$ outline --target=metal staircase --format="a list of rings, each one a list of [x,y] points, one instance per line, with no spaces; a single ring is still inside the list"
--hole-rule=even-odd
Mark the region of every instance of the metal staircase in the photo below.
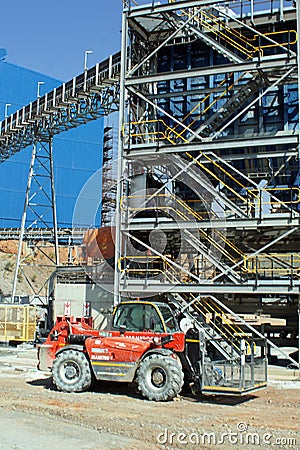
[[[237,18],[235,13],[226,7],[211,5],[212,6],[195,7],[188,10],[184,9],[179,9],[173,14],[173,18],[182,26],[186,23],[190,31],[194,33],[197,37],[215,50],[229,60],[238,63],[255,57],[260,58],[264,57],[264,50],[276,47],[285,53],[295,54],[290,49],[290,45],[297,43],[297,33],[293,30],[262,33]]]
[[[226,254],[227,258],[228,258],[235,263],[239,260],[234,260],[232,256],[226,249],[221,246],[219,242],[214,239],[210,236],[205,231],[200,229],[199,232],[200,236],[206,238],[206,243],[199,239],[192,233],[188,230],[184,229],[181,231],[188,241],[197,251],[201,255],[218,270],[222,273],[226,273],[226,275],[232,283],[238,284],[242,282],[240,275],[235,272],[224,260],[219,258],[214,254],[216,249],[219,253]],[[226,238],[223,239],[226,241]]]
[[[186,334],[186,340],[187,348],[195,342],[195,331],[197,332],[201,350],[200,355],[203,369],[196,375],[200,378],[201,392],[212,392],[226,394],[241,394],[265,387],[267,378],[266,341],[261,335],[253,337],[253,328],[244,330],[233,322],[234,313],[230,316],[228,308],[224,309],[219,301],[211,296],[206,297],[176,294],[172,296],[171,304],[175,305],[182,329]]]
[[[178,173],[178,169],[187,172],[193,183],[195,183],[195,187],[200,186],[213,196],[213,198],[223,206],[225,210],[227,210],[234,214],[238,217],[247,217],[247,213],[240,207],[239,203],[244,202],[245,204],[245,200],[238,192],[234,191],[235,197],[239,197],[240,202],[238,203],[234,197],[234,200],[230,199],[222,189],[216,189],[210,181],[208,177],[205,176],[205,172],[209,171],[208,167],[201,162],[199,160],[202,155],[199,154],[196,159],[191,154],[186,153],[190,161],[190,163],[178,155],[172,153],[169,157],[171,163],[173,163],[173,167],[170,163],[170,173],[174,176]],[[197,166],[201,167],[201,169],[203,165],[205,169],[203,176],[201,176],[200,171],[197,171]]]
[[[173,154],[169,156],[173,164],[180,170],[185,170],[195,183],[199,184],[209,192],[213,194],[215,199],[222,204],[225,213],[227,209],[233,213],[238,217],[254,217],[263,220],[264,216],[286,213],[293,217],[299,217],[299,213],[292,208],[293,202],[288,203],[276,197],[273,193],[274,189],[263,188],[239,170],[219,156],[212,152],[203,153],[199,152],[196,157],[189,152],[185,152],[186,160],[178,155]],[[278,205],[283,211],[277,212],[271,208]],[[174,177],[175,171],[170,164],[170,171]]]
[[[207,137],[211,135],[215,131],[222,125],[224,125],[229,118],[238,110],[243,106],[262,88],[268,86],[268,82],[266,76],[262,74],[258,74],[249,81],[246,84],[242,85],[232,97],[199,127],[195,132],[198,136]],[[193,135],[188,139],[191,143],[197,136]]]
[[[133,192],[128,197],[124,196],[121,205],[122,210],[127,212],[127,219],[132,224],[141,222],[141,217],[150,217],[155,214],[163,222],[165,218],[171,230],[172,223],[180,228],[181,237],[186,253],[194,254],[198,261],[200,256],[205,264],[202,272],[199,266],[196,272],[191,272],[188,264],[182,272],[176,265],[172,265],[172,254],[167,248],[165,254],[161,254],[156,257],[149,248],[148,257],[138,256],[138,267],[132,266],[128,269],[123,268],[121,272],[130,278],[135,277],[141,279],[151,272],[166,282],[174,283],[179,282],[187,278],[191,283],[201,281],[205,283],[218,278],[239,286],[252,279],[265,270],[276,279],[280,273],[288,274],[294,271],[294,279],[298,278],[296,268],[298,259],[291,256],[289,260],[294,262],[280,267],[276,255],[268,254],[261,250],[248,248],[247,254],[246,247],[239,248],[234,241],[226,236],[226,219],[234,217],[245,219],[251,217],[263,224],[265,219],[274,216],[285,214],[284,212],[272,212],[270,208],[277,204],[284,210],[289,217],[299,217],[298,211],[293,211],[290,205],[276,198],[272,193],[272,189],[263,189],[232,166],[211,152],[204,154],[200,153],[198,157],[193,157],[190,153],[185,153],[186,158],[172,153],[165,161],[159,156],[156,161],[158,167],[162,166],[164,177],[169,185],[171,181],[176,179],[183,180],[178,174],[184,173],[189,181],[193,181],[192,190],[205,199],[209,213],[193,209],[192,203],[188,203],[188,199],[166,192],[163,187],[151,194],[146,195]],[[223,222],[223,226],[215,228],[207,225],[213,224],[215,220]],[[126,261],[137,258],[129,251],[126,257]],[[221,213],[214,211],[214,202],[219,203]],[[151,258],[156,259],[156,268],[152,263]],[[184,258],[178,263],[185,267]],[[180,245],[169,242],[169,246]]]
[[[213,49],[229,61],[237,65],[252,59],[260,61],[264,56],[265,50],[276,50],[273,56],[278,58],[278,53],[288,60],[296,54],[290,49],[297,41],[297,33],[293,30],[268,32],[264,34],[237,18],[235,13],[226,7],[210,5],[201,7],[194,7],[187,9],[178,9],[172,15],[174,26],[184,27],[209,47]],[[216,103],[216,99],[188,126],[194,131],[189,135],[186,129],[173,136],[178,143],[178,137],[186,138],[190,142],[212,136],[228,119],[236,113],[251,100],[260,89],[270,86],[272,75],[280,74],[280,69],[275,68],[264,73],[260,71],[247,74],[252,78],[244,84],[239,85],[235,83],[227,88],[218,98],[226,97],[233,92],[229,99],[210,116],[211,107]],[[204,121],[200,125],[196,122],[203,117]],[[183,118],[183,124],[188,119],[189,115]],[[192,128],[194,123],[198,125],[197,129]],[[177,124],[174,129],[178,128]]]
[[[250,280],[254,280],[261,274],[267,273],[277,280],[280,275],[292,275],[297,280],[298,255],[291,255],[285,264],[280,262],[283,257],[266,253],[263,244],[261,249],[239,248],[234,241],[226,236],[226,218],[233,214],[243,219],[253,215],[263,224],[265,219],[271,215],[278,216],[276,212],[270,214],[269,207],[264,211],[265,206],[278,203],[293,217],[299,217],[298,213],[274,196],[267,188],[263,189],[213,153],[206,153],[197,159],[187,153],[189,160],[173,154],[168,158],[168,164],[163,164],[163,159],[158,158],[157,164],[162,164],[164,179],[173,180],[182,169],[188,178],[194,181],[193,188],[194,192],[202,192],[208,203],[209,216],[205,216],[205,211],[197,211],[186,200],[161,189],[145,196],[132,192],[128,197],[124,196],[121,205],[122,210],[127,212],[127,219],[132,223],[141,223],[141,217],[150,217],[154,214],[167,224],[171,231],[175,225],[181,231],[181,245],[175,232],[173,240],[168,242],[164,253],[152,253],[152,248],[148,248],[147,256],[136,256],[128,250],[127,255],[120,266],[121,272],[124,276],[124,281],[135,278],[141,282],[145,278],[149,280],[155,278],[161,282],[170,284],[186,282],[191,283],[207,283],[216,280],[238,286],[244,285]],[[182,254],[193,255],[198,262],[196,268],[182,256],[176,258],[172,257],[172,249],[182,247]],[[213,176],[219,184],[224,186],[224,200],[208,179],[201,174],[202,169]],[[212,204],[216,201],[221,202],[225,212],[225,216],[214,214]],[[222,228],[207,226],[223,218],[224,223]],[[225,187],[230,189],[232,200],[229,204]],[[147,227],[145,227],[144,240],[147,235]],[[213,193],[214,197],[209,197],[208,193]],[[142,245],[141,237],[138,245]]]
[[[211,36],[202,29],[202,26],[199,27],[199,21],[194,24],[189,23],[189,30],[193,32],[199,39],[225,57],[230,61],[237,63],[241,63],[244,59],[240,57],[233,51],[227,48],[219,42],[213,37]],[[175,14],[174,13],[173,18],[176,18],[177,24],[182,27],[185,23],[187,18],[191,19],[190,14],[183,13],[184,18]]]
[[[241,328],[232,322],[227,313],[214,301],[212,297],[206,297],[183,294],[177,294],[176,297],[178,311],[186,318],[190,320],[190,324],[187,322],[182,323],[184,327],[192,326],[199,330],[219,353],[223,358],[230,360],[241,356],[243,345],[241,345],[242,340],[247,341],[249,338],[249,333],[244,332]],[[249,346],[248,342],[245,347]]]

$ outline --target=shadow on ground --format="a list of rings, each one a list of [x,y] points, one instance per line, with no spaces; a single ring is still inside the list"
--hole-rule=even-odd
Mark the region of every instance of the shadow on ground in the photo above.
[[[185,388],[181,394],[180,397],[188,401],[209,404],[219,404],[229,406],[233,406],[254,400],[258,397],[254,395],[248,395],[241,397],[233,396],[211,395],[193,395],[189,389]],[[136,399],[145,400],[138,391],[136,383],[123,383],[102,381],[104,382],[94,382],[88,392],[115,395],[121,395]],[[26,383],[35,386],[43,387],[47,390],[58,391],[53,383],[52,377],[45,378],[29,381]]]

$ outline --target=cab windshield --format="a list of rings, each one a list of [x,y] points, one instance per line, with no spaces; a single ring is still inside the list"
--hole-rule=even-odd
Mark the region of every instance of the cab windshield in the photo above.
[[[166,305],[157,305],[165,324],[165,326],[156,308],[151,304],[140,303],[136,304],[132,304],[121,304],[117,309],[114,317],[113,324],[113,329],[120,329],[120,327],[124,327],[129,331],[151,331],[160,333],[167,332],[171,333],[177,331],[176,325],[170,308]]]

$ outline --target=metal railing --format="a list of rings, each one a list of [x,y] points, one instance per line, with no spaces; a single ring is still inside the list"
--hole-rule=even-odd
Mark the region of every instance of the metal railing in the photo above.
[[[111,112],[117,110],[119,78],[121,63],[121,56],[119,52],[69,81],[54,89],[48,93],[25,106],[0,122],[0,162],[10,157],[15,153],[30,145],[37,139],[47,140],[54,135],[78,126],[89,121],[94,120]]]
[[[25,342],[34,340],[35,336],[37,316],[37,310],[35,307],[26,305],[22,306],[16,305],[0,305],[0,341],[4,342],[15,341]]]
[[[214,34],[220,41],[225,43],[248,59],[256,56],[263,57],[265,49],[277,47],[285,47],[288,49],[297,42],[297,31],[291,30],[262,33],[257,33],[248,26],[247,27],[248,37],[240,31],[244,24],[237,20],[234,11],[227,7],[213,6],[209,7],[202,8],[198,7],[185,10],[181,9],[179,14],[193,19],[193,23],[197,26],[205,29]],[[240,25],[238,29],[231,26],[236,23]],[[280,42],[273,40],[280,36]]]
[[[258,275],[270,278],[278,278],[286,276],[291,276],[298,279],[300,278],[300,253],[286,253],[261,254],[254,257],[252,256],[246,256],[244,260],[244,269],[247,274],[251,274]]]
[[[265,387],[267,383],[267,363],[265,343],[256,339],[251,339],[250,344],[251,354],[246,357],[246,355],[242,355],[238,360],[230,360],[212,361],[203,359],[203,373],[201,391],[204,393],[221,393],[225,395],[236,394],[242,395],[257,389]],[[260,358],[255,357],[255,352],[254,348],[257,348],[259,342],[263,350],[264,355]]]
[[[278,279],[282,277],[292,277],[296,279],[300,279],[300,255],[288,252],[279,254],[261,254],[254,256],[243,253],[239,250],[240,254],[240,258],[235,257],[223,249],[222,255],[226,254],[224,258],[226,264],[236,264],[240,261],[243,263],[234,268],[234,272],[238,275],[251,279],[256,276],[271,279]],[[177,265],[181,265],[183,269],[181,270],[170,262],[174,259],[169,255],[162,256],[150,255],[143,256],[139,255],[128,255],[120,258],[118,262],[118,270],[129,278],[136,278],[143,279],[155,277],[163,282],[178,283],[193,283],[194,281],[184,269],[185,262],[176,260]],[[194,261],[195,265],[191,272],[197,277],[208,279],[216,275],[217,268],[209,261],[197,265],[198,256]],[[204,260],[206,256],[201,256]]]
[[[244,208],[247,215],[252,216],[263,216],[268,210],[268,214],[278,214],[290,212],[300,204],[300,188],[296,186],[288,187],[271,187],[261,188],[248,177],[221,158],[211,152],[199,152],[197,157],[186,151],[185,155],[209,177],[213,182],[218,184],[226,194],[228,198],[233,200]],[[167,135],[164,130],[158,130],[154,128],[155,125],[165,125],[164,120],[151,120],[127,124],[123,129],[123,133],[128,132],[128,127],[132,125],[143,125],[146,129],[142,132],[135,131],[130,137],[141,138],[141,143],[146,137],[150,139],[146,142],[164,139],[176,145]],[[149,124],[153,126],[150,130],[146,130]],[[172,129],[167,126],[168,131]],[[175,197],[171,198],[176,201]],[[177,133],[178,137],[181,134]],[[144,210],[147,210],[145,205]]]

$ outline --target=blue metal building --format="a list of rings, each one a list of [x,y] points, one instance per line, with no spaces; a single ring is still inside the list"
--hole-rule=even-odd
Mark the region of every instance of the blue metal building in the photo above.
[[[102,163],[103,120],[99,119],[53,137],[53,153],[58,227],[81,227],[98,226],[100,222],[99,211],[94,219],[94,223],[90,223],[90,219],[85,217],[85,213],[77,214],[75,219],[79,223],[73,223],[73,212],[78,198],[86,182],[93,177],[93,188],[84,190],[83,196],[87,211],[99,204],[101,185],[100,176],[93,176],[99,169]],[[61,84],[61,81],[31,70],[10,63],[5,60],[6,53],[3,49],[0,53],[0,121],[36,99],[38,95],[43,95]],[[28,173],[32,148],[28,147],[0,164],[0,228],[7,227],[19,227],[23,210]]]

